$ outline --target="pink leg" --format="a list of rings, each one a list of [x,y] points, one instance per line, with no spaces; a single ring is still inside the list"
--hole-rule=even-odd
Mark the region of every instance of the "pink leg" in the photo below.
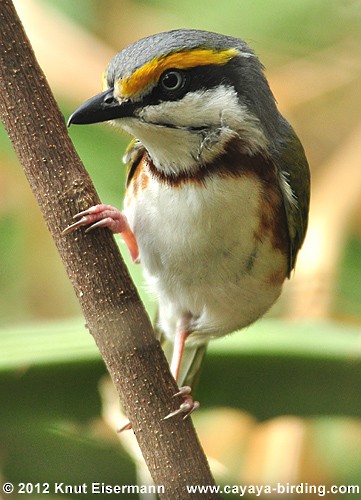
[[[186,341],[190,333],[189,325],[190,326],[191,315],[186,315],[178,323],[175,337],[173,353],[171,364],[171,372],[177,382],[178,380],[181,363]],[[191,395],[191,387],[187,386],[183,386],[174,396],[182,396],[184,401],[177,410],[174,411],[167,415],[164,419],[171,418],[179,414],[184,414],[184,419],[188,417],[191,413],[199,408],[201,404],[197,401],[194,401]]]
[[[186,340],[189,335],[189,325],[190,317],[186,317],[181,319],[178,324],[177,327],[174,343],[173,353],[171,363],[171,372],[176,381],[178,381],[180,368],[184,350]]]
[[[133,262],[139,263],[139,254],[137,242],[134,234],[129,226],[128,222],[124,214],[110,205],[99,204],[91,207],[90,208],[75,215],[73,218],[78,220],[64,229],[62,234],[65,235],[83,226],[89,226],[85,232],[87,232],[100,227],[107,227],[114,233],[120,233],[122,236],[128,248],[133,261]]]
[[[180,320],[177,326],[171,363],[171,372],[177,382],[178,381],[179,373],[186,340],[190,333],[189,326],[191,318],[191,315],[187,315]],[[174,396],[182,396],[183,402],[178,409],[168,414],[164,419],[165,420],[173,417],[179,414],[184,414],[183,419],[187,418],[191,413],[199,408],[201,404],[197,401],[194,401],[191,395],[191,387],[187,386],[182,386]],[[131,425],[129,422],[125,422],[118,432],[131,429]]]

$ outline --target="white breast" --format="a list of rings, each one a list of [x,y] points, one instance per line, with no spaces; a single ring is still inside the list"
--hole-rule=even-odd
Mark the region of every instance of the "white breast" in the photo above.
[[[265,278],[286,268],[286,260],[279,250],[275,250],[269,240],[260,242],[254,236],[257,227],[261,193],[260,183],[255,176],[227,177],[216,176],[206,180],[204,184],[183,184],[177,187],[171,187],[151,179],[146,190],[139,193],[138,199],[127,207],[125,211],[138,242],[141,261],[147,281],[159,300],[160,326],[168,336],[173,337],[177,320],[185,313],[190,312],[194,318],[192,337],[198,342],[214,336],[220,336],[250,324],[267,310],[279,296],[282,284],[270,287]]]

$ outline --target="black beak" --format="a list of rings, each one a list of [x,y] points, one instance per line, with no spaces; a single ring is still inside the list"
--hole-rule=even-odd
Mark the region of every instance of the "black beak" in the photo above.
[[[68,128],[72,124],[86,124],[97,123],[119,118],[133,116],[134,106],[130,101],[125,101],[120,104],[114,96],[114,89],[111,88],[91,98],[84,103],[76,110],[72,114],[69,118],[67,124]]]

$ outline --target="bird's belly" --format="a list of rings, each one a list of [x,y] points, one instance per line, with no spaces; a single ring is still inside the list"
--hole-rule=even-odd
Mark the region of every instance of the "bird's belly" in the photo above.
[[[193,319],[192,326],[194,339],[202,341],[211,336],[220,336],[253,322],[271,306],[280,294],[282,284],[287,272],[287,257],[275,247],[268,235],[260,235],[260,212],[262,205],[262,187],[255,176],[233,177],[207,179],[206,184],[184,184],[177,187],[163,186],[158,183],[150,184],[147,189],[127,215],[137,238],[141,261],[147,281],[158,297],[160,325],[167,335],[173,337],[177,320],[186,313],[191,313]]]

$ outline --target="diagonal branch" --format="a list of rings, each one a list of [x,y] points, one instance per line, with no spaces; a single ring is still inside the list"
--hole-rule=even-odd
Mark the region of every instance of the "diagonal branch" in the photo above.
[[[73,214],[99,202],[96,192],[69,139],[63,118],[33,53],[11,1],[2,0],[0,4],[0,114],[65,266],[85,316],[87,326],[101,353],[132,425],[144,457],[156,484],[165,486],[164,499],[195,497],[185,490],[188,484],[215,484],[190,420],[184,421],[179,417],[167,421],[161,420],[180,402],[171,397],[177,389],[162,351],[152,332],[151,324],[122,260],[112,235],[106,230],[99,230],[87,235],[81,232],[63,237],[60,232],[69,222]],[[198,494],[197,498],[220,498],[215,493]]]

